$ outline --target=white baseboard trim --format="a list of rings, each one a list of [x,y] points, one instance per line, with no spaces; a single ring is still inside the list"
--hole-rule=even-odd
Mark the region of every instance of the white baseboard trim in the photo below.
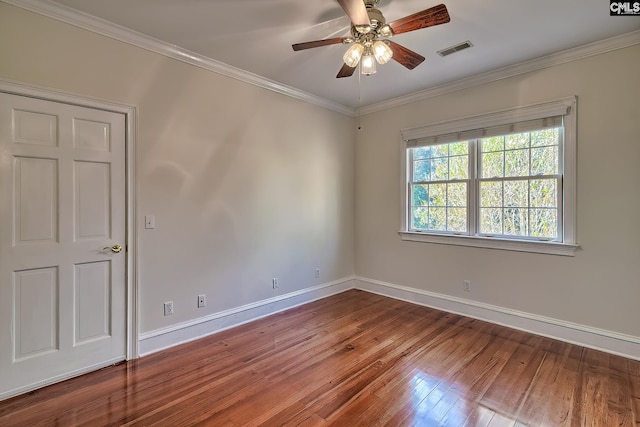
[[[260,301],[209,315],[204,317],[139,334],[139,355],[143,356],[188,342],[268,316],[273,314],[354,288],[354,275],[345,278]]]
[[[470,300],[408,287],[357,276],[351,276],[334,281],[216,313],[200,318],[144,333],[139,334],[139,349],[141,357],[147,355],[241,325],[292,308],[351,289],[357,289],[489,322],[582,346],[640,361],[640,337],[615,332]]]
[[[615,332],[538,315],[465,299],[393,284],[372,279],[355,276],[355,288],[361,290],[465,316],[478,319],[516,329],[617,355],[636,360],[640,360],[640,337]]]

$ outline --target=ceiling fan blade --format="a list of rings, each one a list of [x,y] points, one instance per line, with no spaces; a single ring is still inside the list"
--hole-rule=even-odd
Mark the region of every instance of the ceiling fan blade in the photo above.
[[[342,43],[344,38],[340,37],[339,38],[335,38],[319,40],[294,44],[293,43],[292,47],[294,51],[298,51],[318,47]]]
[[[393,34],[399,34],[424,28],[450,22],[450,17],[447,9],[444,4],[441,4],[425,10],[394,21],[388,24],[391,27]]]
[[[344,63],[341,69],[337,75],[336,78],[350,77],[354,72],[356,68],[357,67],[351,67]]]
[[[353,25],[358,26],[369,26],[371,23],[364,2],[361,0],[338,0],[338,2],[345,12],[350,19]]]
[[[406,48],[392,41],[388,40],[389,45],[393,52],[392,60],[393,59],[410,70],[412,70],[423,62],[425,58],[417,53]]]

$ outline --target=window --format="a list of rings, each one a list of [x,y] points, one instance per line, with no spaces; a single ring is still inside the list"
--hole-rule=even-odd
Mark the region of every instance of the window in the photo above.
[[[403,174],[405,185],[403,192],[403,225],[400,233],[403,239],[440,243],[567,255],[572,255],[576,248],[574,227],[575,201],[575,109],[576,99],[573,97],[557,101],[456,120],[402,131],[404,141]]]

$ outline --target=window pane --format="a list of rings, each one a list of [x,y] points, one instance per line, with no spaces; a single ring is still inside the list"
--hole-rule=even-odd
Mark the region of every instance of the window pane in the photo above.
[[[469,144],[468,141],[465,141],[461,142],[453,143],[449,144],[450,154],[451,156],[460,155],[465,155],[465,157],[468,153],[468,148]]]
[[[447,157],[449,154],[449,144],[443,144],[439,145],[435,145],[430,147],[431,149],[431,157],[435,158],[438,157]]]
[[[530,202],[532,207],[550,207],[557,208],[557,179],[534,179],[530,181]]]
[[[497,152],[493,153],[482,153],[482,177],[485,178],[500,177],[504,176],[504,152]]]
[[[456,179],[468,179],[468,156],[457,156],[450,158],[449,163],[450,170],[449,171],[449,179],[453,180]]]
[[[429,185],[429,206],[446,207],[446,188],[447,184],[441,183],[443,184],[433,184]]]
[[[527,209],[515,208],[505,208],[503,213],[504,235],[527,236],[528,234],[528,228]]]
[[[527,207],[529,202],[528,199],[528,188],[529,184],[528,181],[522,180],[516,181],[504,181],[504,206],[509,207]]]
[[[518,149],[529,148],[529,144],[530,132],[524,133],[514,134],[506,136],[505,141],[505,149],[509,150],[510,149]]]
[[[439,231],[446,231],[446,208],[441,208],[429,208],[429,229]]]
[[[503,197],[502,182],[480,182],[480,203],[482,207],[503,207]]]
[[[529,150],[514,150],[505,152],[505,176],[529,176]]]
[[[414,160],[426,159],[427,158],[431,157],[431,148],[429,147],[417,147],[413,149],[413,156]]]
[[[428,185],[412,185],[412,206],[428,206]]]
[[[424,229],[428,228],[428,209],[421,207],[412,208],[411,223],[411,228],[416,229]]]
[[[449,179],[448,166],[448,157],[442,158],[434,158],[432,161],[431,177],[431,181],[440,181]]]
[[[548,129],[537,131],[531,132],[531,147],[538,147],[551,145],[555,145],[559,144],[559,128],[554,128],[552,129]]]
[[[500,151],[504,150],[504,136],[485,138],[481,140],[482,152]]]
[[[431,166],[431,160],[421,160],[419,161],[414,161],[413,174],[412,181],[417,182],[421,182],[428,181],[430,176]]]
[[[531,236],[553,238],[554,240],[557,236],[557,209],[531,209],[530,214],[530,220]]]
[[[467,225],[466,208],[450,208],[447,210],[448,216],[448,231],[467,232]]]
[[[531,175],[553,175],[558,173],[558,146],[547,146],[549,147],[535,148],[531,149],[531,168],[532,166]]]
[[[480,208],[480,232],[484,234],[502,234],[502,208]]]
[[[468,197],[469,185],[467,181],[469,177],[469,141],[463,141],[427,147],[412,148],[413,152],[413,172],[410,199],[411,219],[411,229],[443,231],[468,232]]]
[[[467,203],[467,187],[466,183],[449,183],[448,186],[448,193],[447,206],[460,207],[465,207]]]

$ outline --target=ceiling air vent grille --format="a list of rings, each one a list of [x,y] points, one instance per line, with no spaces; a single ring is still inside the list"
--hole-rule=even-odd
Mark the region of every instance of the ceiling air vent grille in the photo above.
[[[470,41],[466,41],[461,43],[441,50],[437,52],[440,56],[444,57],[460,51],[468,48],[473,46],[473,45]]]

